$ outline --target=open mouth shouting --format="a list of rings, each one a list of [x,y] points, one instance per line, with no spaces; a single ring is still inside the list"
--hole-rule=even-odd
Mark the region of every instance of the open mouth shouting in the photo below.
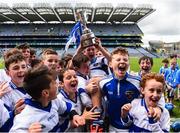
[[[75,91],[77,90],[77,88],[78,82],[76,81],[72,81],[70,84],[71,89]]]
[[[149,99],[149,103],[151,107],[155,107],[157,104],[159,100],[159,98],[155,97],[150,97]]]

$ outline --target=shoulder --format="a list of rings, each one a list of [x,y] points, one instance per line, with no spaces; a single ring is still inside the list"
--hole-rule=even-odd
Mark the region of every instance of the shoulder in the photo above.
[[[127,78],[125,79],[130,83],[128,84],[132,84],[138,89],[139,89],[140,83],[141,78],[139,76],[135,76],[128,74]]]
[[[100,87],[102,87],[106,84],[112,81],[113,80],[113,76],[111,75],[108,76],[102,79],[99,83]]]
[[[136,106],[140,104],[142,99],[140,98],[136,98],[138,99],[134,99],[131,103],[132,106]]]
[[[127,78],[136,80],[140,81],[142,79],[140,77],[136,75],[128,74]]]

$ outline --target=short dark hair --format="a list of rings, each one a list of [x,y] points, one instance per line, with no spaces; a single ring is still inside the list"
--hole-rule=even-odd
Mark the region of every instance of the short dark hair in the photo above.
[[[32,48],[30,48],[30,55],[32,55],[36,54],[36,50]]]
[[[89,58],[85,55],[81,53],[76,55],[73,57],[73,58],[72,62],[74,67],[81,68],[79,67],[83,64],[81,63],[85,63],[89,61]]]
[[[140,64],[142,60],[150,60],[151,65],[153,66],[153,58],[152,58],[148,56],[143,56],[139,59],[138,63]]]
[[[41,95],[43,90],[45,89],[49,89],[50,87],[50,83],[57,78],[56,77],[55,71],[48,69],[48,67],[42,64],[40,65],[39,65],[35,67],[28,70],[25,75],[24,82],[23,86],[26,91],[33,99],[37,100],[43,95]]]
[[[17,49],[30,49],[30,47],[28,43],[27,42],[16,46]]]
[[[34,67],[40,64],[42,61],[41,59],[33,59],[31,62],[31,67]]]
[[[17,63],[19,61],[25,61],[25,60],[24,56],[20,53],[17,53],[17,54],[9,56],[9,57],[5,59],[5,67],[8,71],[9,70],[9,66],[13,63]]]
[[[49,49],[45,49],[42,53],[42,59],[45,59],[46,57],[46,55],[58,55],[58,54],[55,50],[48,48]]]
[[[64,62],[64,67],[66,68],[68,64],[68,63],[73,57],[73,55],[71,54],[66,54],[65,56],[60,59]]]
[[[58,74],[58,77],[59,81],[63,82],[64,74],[64,73],[69,70],[73,70],[75,69],[67,68],[63,68],[63,70],[62,68]]]
[[[169,63],[169,60],[166,58],[162,60],[162,63]]]
[[[177,58],[177,54],[171,54],[170,57],[170,59]]]
[[[4,55],[4,60],[5,60],[11,56],[17,54],[22,54],[22,53],[19,49],[15,48],[11,48],[13,49],[9,49]]]

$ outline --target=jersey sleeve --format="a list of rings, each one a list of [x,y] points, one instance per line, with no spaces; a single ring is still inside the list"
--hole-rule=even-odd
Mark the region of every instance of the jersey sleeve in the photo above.
[[[92,102],[90,97],[83,88],[79,88],[78,90],[78,94],[80,97],[80,99],[84,107],[92,107]]]
[[[58,99],[54,100],[58,107],[58,114],[61,116],[66,117],[71,111],[72,109],[73,111],[72,104],[63,100],[62,97],[61,98],[58,94],[57,96],[57,98]]]

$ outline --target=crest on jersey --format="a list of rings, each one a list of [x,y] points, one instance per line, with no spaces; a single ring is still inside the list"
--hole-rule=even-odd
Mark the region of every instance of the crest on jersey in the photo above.
[[[125,94],[128,100],[132,100],[133,98],[134,91],[126,91]]]

